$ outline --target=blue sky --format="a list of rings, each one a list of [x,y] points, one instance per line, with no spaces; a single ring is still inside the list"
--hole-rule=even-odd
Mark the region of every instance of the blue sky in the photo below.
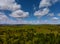
[[[51,0],[0,0],[0,24],[60,24],[60,0],[53,0],[55,1]]]

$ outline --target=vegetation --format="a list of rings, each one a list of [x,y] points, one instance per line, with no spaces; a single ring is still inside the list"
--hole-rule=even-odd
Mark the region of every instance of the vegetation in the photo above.
[[[19,25],[21,26],[17,25],[12,25],[14,26],[10,25],[12,26],[7,25],[5,26],[0,26],[0,44],[60,44],[60,26],[58,25]]]

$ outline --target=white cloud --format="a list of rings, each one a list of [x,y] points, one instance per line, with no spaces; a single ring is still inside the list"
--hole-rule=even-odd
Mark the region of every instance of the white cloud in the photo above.
[[[47,17],[48,16],[52,16],[50,17],[54,16],[54,13],[48,13]]]
[[[29,12],[26,12],[20,9],[21,7],[21,5],[16,3],[15,0],[0,0],[0,10],[4,10],[2,11],[7,10],[8,10],[12,12],[12,13],[9,14],[9,16],[17,18],[22,18],[23,16],[23,18],[28,16],[29,14]]]
[[[48,20],[34,20],[32,21],[27,21],[27,24],[48,24]]]
[[[16,3],[15,0],[0,0],[0,10],[5,11],[3,10],[8,10],[12,12],[12,13],[9,14],[10,17],[19,18],[24,18],[28,16],[29,16],[29,12],[24,12],[26,11],[21,10],[21,5]],[[4,14],[4,12],[0,12],[0,24],[21,24],[28,23],[23,20],[24,19],[18,20],[14,20],[9,18],[9,17]]]
[[[58,13],[57,16],[60,16],[60,13]]]
[[[29,13],[27,12],[25,12],[21,10],[18,10],[11,13],[13,14],[9,15],[16,18],[22,18],[30,16],[29,15]]]
[[[59,24],[59,22],[60,22],[58,17],[52,17],[50,23],[51,24]]]
[[[52,6],[51,5],[50,0],[41,0],[39,7],[39,8],[44,7]]]
[[[0,12],[0,24],[22,24],[27,22],[23,22],[25,21],[21,19],[22,20],[14,20],[7,17],[4,13]]]
[[[40,8],[44,7],[48,7],[57,2],[59,1],[57,0],[41,0],[39,7]]]
[[[7,18],[7,17],[4,13],[0,12],[0,20],[3,20]]]
[[[38,17],[46,15],[49,13],[49,9],[47,8],[42,9],[44,10],[39,10],[34,13],[34,16],[38,16]]]
[[[55,1],[52,0],[51,1],[53,4],[59,1],[60,0],[53,0]]]
[[[0,24],[28,24],[28,21],[21,19],[15,20],[11,19],[4,14],[5,13],[0,12]],[[18,17],[17,14],[16,16]],[[22,15],[22,17],[23,17],[23,16]]]
[[[8,23],[6,22],[10,20],[7,19],[9,19],[4,13],[0,12],[0,24],[3,23]]]
[[[13,12],[9,15],[12,17],[19,18],[24,18],[29,16],[29,12],[24,12],[26,11],[21,10],[21,5],[16,3],[15,0],[0,0],[0,10],[8,10]],[[13,20],[7,17],[4,13],[0,12],[0,24],[36,24],[47,23],[47,20],[43,21],[38,20],[34,21],[35,20],[31,21],[28,21],[20,19],[22,20]],[[39,8],[44,7],[45,7],[45,8],[41,10],[35,11],[34,15],[39,17],[42,16],[47,15],[48,14],[50,10],[49,11],[48,6],[49,6],[53,5],[51,4],[57,2],[58,0],[51,1],[53,2],[51,3],[50,4],[50,0],[42,0],[40,4]],[[60,18],[54,17],[53,16],[52,20],[56,20],[55,21],[59,19]],[[48,15],[52,16],[55,14],[52,13]],[[33,9],[36,10],[36,7]]]
[[[19,5],[14,1],[16,0],[0,0],[0,10],[8,10],[13,11],[17,10],[21,8],[21,5]]]
[[[60,18],[54,17],[53,16],[52,20],[58,20]]]
[[[39,6],[40,9],[39,10],[34,12],[34,16],[36,16],[40,17],[45,15],[49,16],[54,16],[54,13],[48,13],[50,12],[49,7],[50,6],[51,6],[60,0],[41,0]],[[47,14],[48,14],[49,15],[47,15]]]

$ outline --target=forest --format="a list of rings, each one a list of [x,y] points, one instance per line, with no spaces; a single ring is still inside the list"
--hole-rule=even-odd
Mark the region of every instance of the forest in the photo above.
[[[0,44],[60,44],[60,25],[3,25],[1,26],[0,24]]]

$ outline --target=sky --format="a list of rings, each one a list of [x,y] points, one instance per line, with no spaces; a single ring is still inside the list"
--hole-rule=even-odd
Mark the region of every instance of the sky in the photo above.
[[[0,24],[60,24],[60,0],[0,0]]]

